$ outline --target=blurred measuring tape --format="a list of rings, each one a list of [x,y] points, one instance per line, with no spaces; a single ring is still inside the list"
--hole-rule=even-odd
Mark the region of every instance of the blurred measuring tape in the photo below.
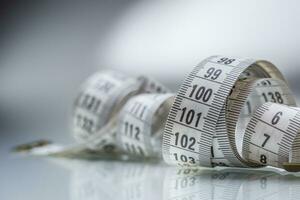
[[[296,106],[295,101],[282,75],[274,65],[266,61],[257,61],[250,59],[242,59],[219,56],[213,56],[206,59],[193,69],[181,86],[170,111],[165,127],[163,138],[163,157],[167,163],[185,166],[193,166],[197,165],[210,167],[217,166],[256,167],[268,165],[283,168],[292,171],[299,171],[299,140],[297,136],[300,129],[299,110],[292,106]],[[275,102],[265,104],[265,102]]]
[[[169,90],[161,84],[149,78],[144,77],[132,78],[116,72],[101,72],[89,78],[82,88],[80,94],[75,102],[73,117],[73,124],[75,137],[80,141],[85,142],[92,149],[100,149],[105,148],[109,150],[115,147],[118,116],[120,111],[126,102],[132,97],[138,94],[145,93],[165,93]]]
[[[73,117],[73,128],[75,137],[80,143],[74,146],[58,148],[54,145],[48,145],[35,143],[18,147],[18,151],[27,150],[34,154],[67,156],[71,155],[78,156],[79,154],[96,155],[100,152],[132,155],[136,157],[163,157],[167,163],[185,166],[204,166],[208,167],[221,166],[250,167],[259,167],[267,165],[284,168],[290,171],[300,171],[300,138],[298,134],[300,127],[300,109],[296,108],[296,103],[282,75],[274,65],[266,61],[257,61],[250,59],[229,58],[222,56],[213,56],[206,59],[193,69],[180,88],[174,100],[174,95],[166,87],[154,80],[144,77],[130,77],[114,72],[104,72],[95,74],[84,83],[75,102]]]
[[[117,136],[118,126],[122,126],[123,119],[119,117],[119,113],[126,113],[126,107],[123,112],[122,109],[128,100],[132,98],[135,102],[134,96],[141,94],[148,93],[148,95],[143,95],[138,99],[142,100],[142,105],[136,105],[139,107],[134,107],[134,112],[129,112],[128,115],[135,116],[135,112],[139,112],[139,117],[141,117],[142,127],[136,127],[136,123],[135,118],[131,118],[127,115],[123,115],[125,120],[131,119],[127,122],[129,131],[133,134],[133,131],[139,131],[139,133],[135,133],[135,139],[143,138],[145,145],[136,147],[143,152],[148,154],[144,155],[154,157],[150,152],[151,147],[156,148],[158,143],[147,143],[151,140],[150,135],[152,127],[142,123],[149,123],[144,120],[154,120],[154,111],[160,107],[160,104],[163,104],[165,99],[170,97],[170,94],[164,94],[170,90],[158,82],[148,77],[143,76],[135,77],[130,77],[120,73],[111,71],[105,71],[94,74],[82,85],[78,96],[75,101],[73,113],[72,124],[73,134],[78,143],[70,146],[53,144],[47,141],[39,141],[19,146],[15,149],[20,152],[25,152],[30,155],[78,157],[103,157],[106,153],[109,159],[110,155],[121,156],[126,153],[128,149],[122,150],[122,144],[117,147]],[[136,142],[130,147],[135,149]],[[122,142],[124,137],[121,137],[119,142]],[[154,97],[149,93],[155,93]],[[137,140],[139,146],[141,142]],[[130,153],[137,156],[134,152]],[[159,135],[162,136],[162,130]],[[142,111],[138,110],[143,107]],[[164,112],[169,113],[165,109]],[[164,126],[160,125],[161,129]]]
[[[167,94],[142,94],[134,97],[128,101],[122,110],[119,116],[119,121],[117,139],[119,146],[121,146],[125,152],[129,153],[129,154],[141,157],[160,157],[161,153],[162,138],[164,125],[171,106],[174,100],[174,95],[169,93]]]

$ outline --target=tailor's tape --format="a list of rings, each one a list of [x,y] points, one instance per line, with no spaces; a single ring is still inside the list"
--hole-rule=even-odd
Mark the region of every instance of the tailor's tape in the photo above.
[[[98,149],[110,147],[111,148],[115,147],[116,127],[116,119],[119,112],[126,102],[131,97],[140,93],[164,93],[170,90],[155,80],[143,76],[137,77],[129,77],[120,73],[111,71],[107,71],[105,72],[97,73],[90,77],[83,85],[79,95],[75,102],[73,117],[74,136],[78,141],[87,143],[91,149]]]
[[[279,79],[269,78],[261,78],[257,79],[253,78],[249,78],[237,81],[233,90],[231,94],[228,98],[226,106],[226,116],[227,132],[229,140],[230,145],[236,157],[240,161],[246,166],[258,166],[241,157],[243,149],[242,149],[244,138],[245,130],[253,114],[257,109],[261,105],[269,101],[287,105],[292,106],[296,106],[295,101],[291,92],[287,86],[285,82]],[[235,162],[232,166],[236,166]]]
[[[119,117],[118,132],[117,137],[119,142],[119,146],[122,146],[123,150],[129,154],[136,156],[143,157],[161,157],[161,145],[163,129],[167,116],[174,99],[174,95],[169,93],[165,94],[141,94],[134,97],[129,100],[123,108],[120,113]]]
[[[163,139],[163,155],[164,159],[167,163],[188,166],[218,166],[257,167],[265,163],[260,163],[252,160],[245,154],[244,149],[245,141],[248,136],[247,131],[252,130],[253,126],[252,123],[248,123],[253,114],[259,106],[266,102],[272,102],[289,106],[295,106],[295,101],[282,75],[274,65],[266,61],[257,61],[250,59],[246,59],[230,58],[222,56],[213,56],[206,59],[197,66],[192,71],[181,86],[169,114],[166,124]],[[292,142],[288,143],[286,148],[293,153],[295,158],[299,155],[296,150],[299,145],[292,150],[292,146],[297,134],[295,134]],[[255,130],[258,135],[263,135],[262,129]],[[286,117],[291,120],[296,116],[292,115]],[[279,112],[274,105],[273,112]],[[276,167],[283,167],[281,164]],[[247,130],[245,135],[246,125]]]
[[[300,171],[300,137],[298,133],[300,126],[300,109],[296,107],[295,100],[282,74],[273,64],[267,61],[256,61],[252,59],[243,59],[220,56],[213,56],[206,59],[194,68],[181,86],[175,98],[166,87],[154,80],[143,76],[137,77],[129,77],[116,72],[106,72],[98,73],[89,78],[81,88],[80,93],[75,102],[73,119],[74,135],[80,143],[70,148],[60,147],[43,141],[21,146],[15,150],[20,151],[30,151],[34,154],[71,156],[86,155],[97,155],[101,152],[113,152],[117,157],[124,154],[133,155],[139,157],[158,157],[162,154],[164,159],[167,163],[185,166],[209,166],[259,167],[268,165],[285,169],[289,171]]]
[[[87,142],[90,148],[95,149],[99,149],[108,146],[114,146],[115,128],[115,116],[128,98],[133,95],[137,94],[143,83],[136,78],[129,77],[116,72],[107,71],[107,72],[96,73],[85,82],[81,88],[79,95],[76,99],[74,107],[73,118],[73,133],[77,141],[83,143]]]
[[[277,104],[271,103],[266,103],[259,107],[251,119],[248,126],[246,130],[245,137],[243,141],[243,157],[248,160],[263,165],[268,165],[276,167],[283,168],[283,164],[290,161],[293,162],[290,158],[290,155],[293,149],[293,144],[299,132],[300,128],[300,110],[295,108]]]
[[[103,71],[90,76],[81,87],[79,94],[75,101],[74,106],[72,125],[72,132],[78,144],[68,146],[64,146],[51,143],[47,141],[40,141],[19,146],[14,150],[21,152],[26,152],[32,155],[47,155],[71,157],[80,157],[91,158],[106,157],[104,154],[109,153],[117,157],[122,157],[124,152],[121,152],[121,149],[116,146],[117,125],[119,113],[128,100],[136,95],[146,93],[156,93],[157,95],[169,92],[170,90],[154,79],[144,76],[134,77],[130,77],[121,73],[113,71]]]

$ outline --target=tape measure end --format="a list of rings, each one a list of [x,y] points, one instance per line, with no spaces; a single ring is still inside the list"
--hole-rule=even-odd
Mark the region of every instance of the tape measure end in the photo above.
[[[38,141],[34,141],[29,143],[18,145],[17,146],[12,148],[12,151],[15,152],[26,152],[30,151],[35,148],[40,147],[41,147],[51,144],[52,142],[48,140],[36,140]]]
[[[291,172],[300,172],[300,163],[293,163],[285,162],[284,164],[283,162],[283,167],[286,171]]]

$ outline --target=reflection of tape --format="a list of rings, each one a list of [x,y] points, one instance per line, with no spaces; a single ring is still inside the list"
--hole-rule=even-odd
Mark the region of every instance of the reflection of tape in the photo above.
[[[236,83],[235,88],[231,94],[228,98],[228,102],[226,106],[226,117],[227,129],[229,137],[230,145],[234,152],[236,157],[240,160],[247,165],[252,166],[253,164],[249,162],[239,155],[242,155],[242,147],[244,139],[245,130],[248,123],[253,114],[257,109],[259,105],[269,101],[274,101],[279,103],[294,106],[295,102],[290,90],[282,80],[270,78],[263,78],[257,79],[249,78],[245,80],[241,80]]]
[[[282,168],[284,163],[289,161],[290,156],[295,139],[299,132],[300,128],[300,110],[295,108],[277,104],[271,103],[266,103],[258,108],[253,116],[250,121],[246,131],[243,147],[243,156],[248,160],[250,160],[256,163]]]
[[[300,177],[289,176],[285,176],[282,174],[277,174],[272,171],[255,170],[227,169],[215,170],[199,169],[194,169],[180,169],[173,172],[168,170],[164,182],[164,200],[202,199],[213,200],[226,199],[230,200],[245,199],[270,199],[274,200],[289,199],[297,199],[296,196],[299,195],[300,184],[298,180]]]
[[[35,154],[45,155],[98,155],[99,151],[114,153],[119,156],[125,152],[140,157],[160,157],[160,150],[167,163],[189,166],[218,166],[257,167],[269,165],[286,169],[292,171],[300,171],[300,134],[298,134],[300,127],[300,109],[295,107],[295,101],[282,75],[274,65],[266,61],[257,61],[250,59],[242,59],[219,56],[213,56],[206,59],[194,68],[181,86],[174,100],[168,89],[156,81],[143,76],[132,78],[116,72],[106,72],[98,73],[89,78],[83,85],[75,102],[73,120],[75,138],[81,143],[70,148],[47,145],[47,149],[40,147],[41,143],[32,144]],[[16,150],[26,151],[31,150],[30,145],[25,145]],[[163,138],[161,151],[161,144],[162,128],[164,124]],[[169,104],[174,101],[172,106]]]
[[[231,58],[220,56],[212,56],[202,62],[191,72],[182,85],[176,97],[168,117],[165,128],[163,139],[163,155],[166,162],[181,165],[191,165],[214,166],[218,165],[227,166],[252,167],[270,164],[274,166],[281,167],[283,162],[288,162],[289,153],[292,152],[292,148],[293,142],[297,134],[298,128],[292,121],[297,120],[296,115],[291,115],[286,117],[284,131],[289,133],[288,126],[295,129],[292,138],[287,134],[273,130],[269,134],[273,137],[287,137],[291,140],[287,144],[287,139],[278,144],[273,144],[270,139],[269,145],[275,148],[287,145],[284,150],[286,159],[280,160],[279,157],[276,161],[282,164],[266,163],[248,159],[249,157],[242,145],[247,143],[249,137],[259,137],[261,140],[264,136],[264,129],[258,128],[254,129],[254,122],[248,123],[251,117],[252,122],[257,114],[252,117],[253,113],[259,106],[266,102],[273,102],[290,106],[295,106],[295,101],[288,88],[282,75],[275,66],[266,61],[256,61],[249,59],[243,59]],[[271,108],[275,113],[279,112],[281,107],[293,110],[291,107],[276,105]],[[255,140],[254,145],[261,146],[261,141]],[[271,116],[269,114],[266,119],[271,120]],[[247,123],[248,124],[245,137],[244,135]],[[294,158],[298,157],[297,156],[294,149]],[[294,110],[294,113],[299,112]]]
[[[112,72],[105,72],[101,73],[98,73],[89,78],[83,86],[79,95],[75,103],[73,118],[74,135],[78,141],[83,142],[89,141],[97,137],[97,142],[88,145],[93,148],[100,148],[109,145],[113,145],[114,141],[113,138],[114,132],[115,116],[126,99],[127,99],[132,95],[137,94],[142,84],[137,79],[125,76],[121,74]],[[110,127],[105,129],[109,131],[103,132],[103,128],[109,123]]]

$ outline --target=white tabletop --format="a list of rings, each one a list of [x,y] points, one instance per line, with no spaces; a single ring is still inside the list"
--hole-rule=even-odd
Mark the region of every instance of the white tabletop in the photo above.
[[[226,168],[206,169],[208,168],[185,169],[169,166],[163,163],[107,161],[99,160],[93,161],[69,159],[55,158],[25,157],[7,154],[4,159],[1,169],[0,195],[1,199],[44,199],[97,200],[103,199],[108,200],[118,200],[122,199],[129,200],[142,200],[146,199],[157,200],[161,199],[168,200],[192,200],[201,199],[205,200],[214,199],[240,199],[244,200],[257,199],[270,199],[274,200],[291,199],[299,199],[300,191],[300,174],[283,172],[273,169],[268,168],[257,170]]]

